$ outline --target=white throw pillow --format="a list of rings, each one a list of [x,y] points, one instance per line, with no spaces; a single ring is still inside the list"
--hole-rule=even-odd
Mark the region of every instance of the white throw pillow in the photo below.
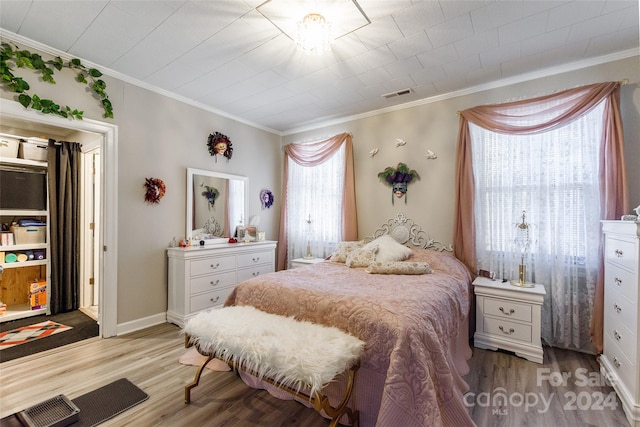
[[[369,245],[373,246],[378,245],[378,250],[375,256],[375,261],[383,263],[387,263],[405,260],[410,257],[412,253],[411,249],[397,242],[394,238],[389,235],[383,235],[366,244],[363,249],[368,247]]]

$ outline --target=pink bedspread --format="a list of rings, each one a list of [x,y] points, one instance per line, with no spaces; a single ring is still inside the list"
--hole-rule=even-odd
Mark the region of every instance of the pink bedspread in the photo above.
[[[227,300],[225,305],[250,305],[267,312],[291,316],[316,323],[335,326],[358,337],[367,343],[356,378],[354,406],[360,411],[360,425],[364,427],[373,426],[456,426],[473,425],[462,398],[467,386],[460,376],[466,374],[456,368],[453,355],[455,351],[470,355],[468,343],[464,342],[465,349],[454,349],[459,332],[466,338],[466,318],[469,311],[470,276],[467,269],[451,255],[427,250],[415,250],[412,259],[428,261],[434,273],[422,275],[379,275],[366,273],[363,268],[347,268],[344,264],[325,262],[306,267],[262,275],[239,284]],[[336,390],[326,394],[340,396],[342,391]],[[339,388],[341,384],[333,384],[329,387]]]

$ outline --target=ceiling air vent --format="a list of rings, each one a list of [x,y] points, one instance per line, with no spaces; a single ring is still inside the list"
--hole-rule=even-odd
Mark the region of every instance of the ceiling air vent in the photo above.
[[[398,96],[406,95],[412,92],[413,91],[409,88],[405,89],[403,89],[399,91],[395,92],[393,92],[381,95],[381,97],[388,99]]]

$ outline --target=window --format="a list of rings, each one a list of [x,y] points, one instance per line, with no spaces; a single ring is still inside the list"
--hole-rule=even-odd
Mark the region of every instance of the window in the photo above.
[[[590,350],[591,345],[588,327],[592,314],[591,310],[599,263],[600,219],[600,196],[599,161],[603,124],[604,101],[581,117],[558,129],[523,135],[501,134],[490,131],[470,123],[473,170],[475,185],[475,205],[476,251],[479,268],[496,271],[496,277],[517,280],[521,254],[520,249],[516,244],[517,226],[524,210],[530,227],[530,247],[525,254],[524,262],[527,268],[527,281],[545,284],[547,291],[543,313],[543,338],[554,345]],[[521,116],[526,126],[526,107],[518,107],[514,115]]]
[[[288,236],[287,259],[292,260],[306,255],[309,243],[312,256],[323,258],[330,255],[337,242],[341,240],[343,227],[342,218],[345,166],[345,145],[343,144],[326,162],[313,166],[301,166],[289,158],[288,163],[287,206],[287,224]]]

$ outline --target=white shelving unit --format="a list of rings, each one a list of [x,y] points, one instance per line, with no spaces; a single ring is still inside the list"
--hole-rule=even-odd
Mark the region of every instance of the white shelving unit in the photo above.
[[[0,251],[7,253],[23,253],[27,251],[43,250],[45,254],[45,259],[20,262],[0,263],[4,271],[0,277],[0,298],[7,306],[6,312],[0,316],[0,322],[4,322],[49,313],[50,284],[49,243],[34,243],[28,244],[0,245]],[[38,309],[31,309],[28,299],[29,283],[23,280],[18,270],[38,266],[45,266],[44,272],[40,271],[39,278],[47,281],[47,297],[46,306]],[[38,218],[43,220],[47,223],[46,242],[49,242],[49,210],[36,210],[4,209],[0,205],[0,217],[3,223],[9,220],[24,218]],[[0,157],[0,166],[12,166],[27,169],[40,170],[47,169],[47,163],[38,161],[15,158]],[[23,295],[25,297],[13,298],[17,295]],[[8,296],[11,300],[5,300]]]

